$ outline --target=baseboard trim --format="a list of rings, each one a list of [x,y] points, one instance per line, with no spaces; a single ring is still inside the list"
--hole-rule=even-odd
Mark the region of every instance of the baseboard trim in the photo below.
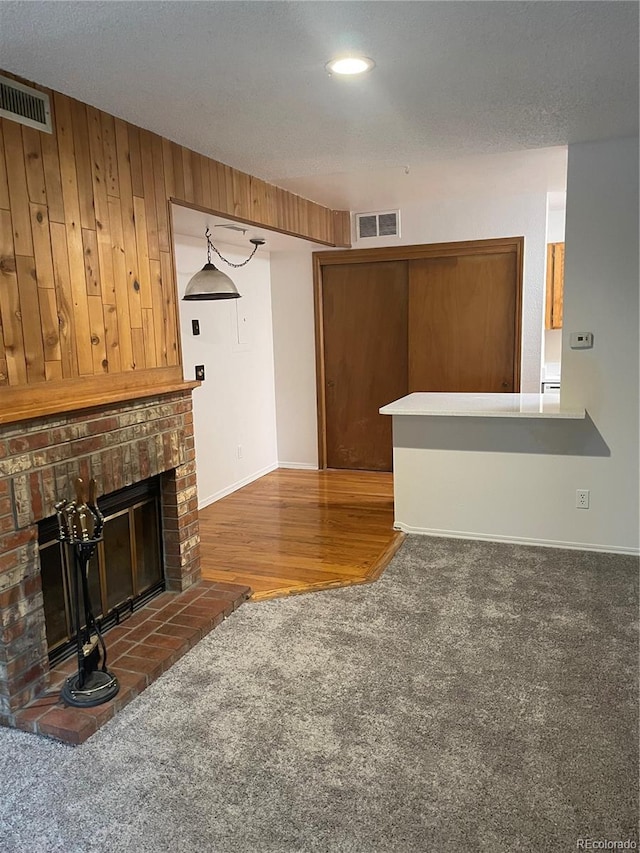
[[[292,462],[279,461],[277,467],[285,469],[306,470],[312,470],[316,471],[319,470],[317,464]]]
[[[254,473],[205,498],[199,499],[198,507],[201,509],[219,500],[275,470],[279,467],[278,463],[274,463]]]
[[[496,542],[500,542],[530,546],[535,546],[573,550],[589,551],[639,556],[640,548],[630,548],[615,546],[608,546],[592,543],[579,543],[562,541],[503,536],[461,531],[453,531],[416,527],[395,521],[394,528],[405,533],[444,538],[452,538]]]

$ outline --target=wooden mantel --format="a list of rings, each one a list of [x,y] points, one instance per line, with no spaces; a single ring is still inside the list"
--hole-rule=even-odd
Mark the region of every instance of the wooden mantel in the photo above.
[[[0,118],[0,422],[23,417],[20,413],[30,407],[33,414],[79,407],[92,386],[95,396],[115,392],[116,376],[174,368],[180,376],[180,340],[170,201],[284,232],[330,246],[349,246],[349,212],[329,209],[253,177],[76,100],[38,86],[50,95],[54,133],[49,134]],[[146,388],[149,382],[132,383],[130,390]]]
[[[62,413],[66,414],[125,401],[160,396],[178,391],[192,390],[200,386],[200,382],[183,380],[181,367],[165,367],[108,375],[99,378],[93,377],[78,378],[70,382],[62,380],[0,391],[0,426]]]

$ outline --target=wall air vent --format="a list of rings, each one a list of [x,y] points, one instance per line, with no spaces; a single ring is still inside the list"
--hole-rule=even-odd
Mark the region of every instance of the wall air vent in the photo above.
[[[47,94],[0,75],[0,117],[9,119],[44,132],[52,133],[52,128],[49,98]]]
[[[400,215],[398,210],[394,211],[390,211],[370,213],[357,213],[354,215],[355,221],[356,239],[359,241],[364,239],[380,237],[400,237]]]

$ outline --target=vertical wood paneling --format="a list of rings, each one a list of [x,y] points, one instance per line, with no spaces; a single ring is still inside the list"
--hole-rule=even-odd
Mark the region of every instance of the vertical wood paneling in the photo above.
[[[545,303],[545,329],[561,329],[563,324],[563,297],[564,275],[564,254],[565,244],[560,242],[547,244],[546,298]]]
[[[117,308],[115,304],[105,304],[103,308],[103,312],[105,327],[105,343],[107,363],[107,371],[111,373],[119,373],[123,370],[121,361],[119,339]]]
[[[95,231],[88,229],[83,229],[82,232],[86,287],[88,296],[97,296],[101,298],[101,283],[97,235]]]
[[[50,229],[47,206],[42,204],[30,204],[31,226],[38,287],[54,289],[54,281]]]
[[[252,213],[251,218],[255,220],[260,220],[265,214],[267,205],[266,190],[266,184],[262,180],[252,177],[250,190],[251,192],[251,203]]]
[[[4,144],[3,123],[1,118],[0,121],[0,210],[9,210],[10,206],[9,194],[4,153]]]
[[[73,311],[75,327],[78,370],[80,375],[89,375],[93,373],[93,362],[85,274],[79,194],[76,167],[70,99],[56,95],[55,99],[57,122],[58,145],[65,216],[66,238]]]
[[[202,192],[203,198],[203,206],[209,209],[213,208],[212,207],[211,172],[210,174],[209,160],[202,155],[200,155],[201,167]]]
[[[235,205],[233,179],[233,171],[231,167],[223,163],[220,171],[223,173],[223,179],[220,186],[224,185],[224,209],[236,217],[237,214],[237,210]]]
[[[232,169],[232,180],[234,207],[235,215],[241,218],[250,219],[252,214],[251,193],[250,176]]]
[[[148,368],[160,366],[156,357],[156,351],[155,340],[156,336],[155,327],[154,314],[152,309],[143,309],[143,332],[145,348],[145,355],[146,365]]]
[[[162,153],[161,166],[164,172],[164,199],[166,200],[177,195],[175,188],[176,177],[175,172],[176,165],[181,164],[181,154],[178,158],[178,146],[163,138],[161,142]]]
[[[223,189],[220,185],[218,165],[221,165],[211,159],[209,163],[210,189],[211,195],[211,206],[213,210],[220,211],[224,209]]]
[[[100,295],[92,295],[88,297],[92,349],[94,369],[94,374],[98,375],[101,373],[108,372],[108,363],[106,355],[105,330],[105,325],[103,313],[103,304]]]
[[[155,320],[154,331],[154,343],[156,366],[160,367],[168,365],[167,356],[165,326],[165,318],[163,301],[162,282],[161,265],[159,260],[151,260],[150,265],[151,287],[153,310]]]
[[[286,200],[286,196],[285,191],[276,186],[275,191],[276,215],[276,223],[278,228],[285,231],[289,230],[289,223],[287,215]]]
[[[42,134],[40,139],[43,163],[49,220],[64,223],[64,209],[61,185],[61,181],[56,128],[55,107],[54,98],[50,97],[50,104],[53,132],[52,134]]]
[[[41,139],[42,134],[37,130],[24,126],[22,130],[23,145],[29,201],[39,205],[46,203],[46,193],[44,171],[42,158]]]
[[[57,375],[62,372],[59,326],[56,292],[54,288],[48,288],[38,287],[38,296],[42,329],[42,336],[45,364],[45,379],[49,379],[53,369],[52,365],[57,361],[60,365],[60,371],[53,371]]]
[[[148,248],[149,257],[159,261],[158,233],[154,178],[152,140],[150,133],[144,130],[140,130],[140,143],[143,179],[143,186]]]
[[[171,143],[171,154],[173,182],[167,180],[169,176],[168,170],[165,176],[166,190],[167,197],[175,197],[186,201],[184,175],[183,152],[182,147],[175,143]],[[165,161],[165,169],[168,169],[168,155]]]
[[[140,129],[132,125],[128,125],[129,147],[130,163],[131,167],[132,189],[133,195],[143,197],[144,193],[140,143]]]
[[[58,316],[52,253],[50,228],[47,207],[41,204],[30,204],[35,261],[35,268],[38,290],[38,298],[40,310],[41,332],[44,353],[45,367],[45,380],[51,372],[51,368],[47,369],[47,363],[61,360]]]
[[[87,111],[85,105],[73,99],[71,105],[75,158],[80,209],[80,219],[82,228],[95,229],[96,226],[93,199],[92,172],[88,128]]]
[[[161,251],[161,273],[162,297],[164,310],[165,338],[167,342],[167,363],[170,367],[179,363],[179,356],[177,348],[176,298],[174,285],[171,253]]]
[[[267,205],[266,207],[267,213],[264,221],[275,223],[277,220],[277,202],[276,187],[271,184],[266,184],[266,201]]]
[[[152,145],[156,211],[157,230],[159,253],[170,251],[168,223],[168,208],[166,190],[166,184],[168,165],[165,167],[163,152],[163,140],[156,135],[152,135]]]
[[[193,176],[191,160],[191,151],[183,147],[181,148],[182,156],[183,177],[184,185],[184,194],[182,197],[186,202],[194,203],[195,199],[193,183]]]
[[[103,147],[105,182],[107,191],[107,195],[119,196],[119,185],[114,123],[114,118],[108,114],[100,112],[101,126],[101,132]]]
[[[41,331],[42,327],[34,258],[16,255],[16,269],[21,311],[22,315],[30,318],[31,322],[23,324],[24,345],[28,384],[45,381],[44,356],[43,340]]]
[[[152,309],[151,285],[150,278],[149,258],[145,204],[143,199],[135,196],[133,200],[134,208],[134,217],[135,231],[139,272],[140,298],[141,309]]]
[[[17,280],[11,217],[8,211],[0,210],[0,311],[2,318],[4,349],[7,376],[11,385],[27,384],[27,375],[23,336],[21,308]]]
[[[2,318],[1,305],[0,308],[0,386],[4,386],[8,385],[9,380],[7,366],[2,323]],[[0,286],[2,283],[2,278],[0,274]]]
[[[104,146],[102,136],[102,121],[100,112],[94,108],[88,107],[87,112],[89,144],[92,174],[92,193],[95,215],[98,263],[102,285],[102,293],[104,304],[115,304],[113,299],[110,295],[113,291],[113,268],[107,190],[107,183],[104,154]]]
[[[202,174],[202,167],[201,156],[195,152],[189,152],[191,156],[191,166],[193,185],[193,192],[194,202],[197,206],[204,207],[204,192]],[[208,178],[208,170],[205,169],[207,176]]]
[[[47,381],[180,365],[179,334],[169,199],[328,242],[348,243],[342,215],[299,198],[281,189],[58,93],[50,93],[54,133],[48,134],[2,119],[0,125],[0,386],[18,386]]]
[[[349,211],[344,211],[332,210],[333,228],[333,239],[337,246],[351,246],[351,219]]]
[[[128,284],[120,203],[118,198],[109,196],[109,212],[112,236],[112,242],[115,304],[116,308],[117,325],[119,334],[118,341],[120,356],[121,370],[134,370],[134,363],[131,331],[132,327],[129,311]]]
[[[277,222],[277,211],[275,187],[265,182],[260,179],[251,177],[250,182],[251,206],[251,217],[254,221],[265,222]]]
[[[14,248],[16,254],[27,256],[33,255],[33,247],[31,231],[29,203],[21,130],[21,126],[11,122],[4,122],[4,133],[5,156],[9,193]]]
[[[136,236],[135,231],[131,171],[130,167],[127,125],[122,121],[116,118],[115,125],[116,143],[120,184],[120,207],[122,227],[122,245],[124,250],[127,275],[127,289],[128,293],[130,322],[132,328],[142,328],[142,320]]]
[[[52,254],[60,339],[62,377],[69,378],[78,376],[78,363],[74,308],[70,278],[69,260],[67,247],[66,230],[64,224],[51,222],[50,227],[52,246]]]
[[[134,366],[138,369],[144,369],[146,365],[144,334],[142,327],[132,329],[132,339]]]
[[[47,382],[57,380],[63,379],[62,366],[61,361],[58,360],[45,363],[45,374]]]

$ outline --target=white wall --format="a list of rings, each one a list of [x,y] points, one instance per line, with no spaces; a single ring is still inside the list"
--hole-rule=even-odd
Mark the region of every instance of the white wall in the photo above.
[[[549,207],[547,218],[547,228],[546,239],[547,243],[565,242],[565,229],[566,207],[559,208],[557,207]]]
[[[544,361],[545,365],[550,364],[560,364],[562,355],[562,329],[549,329],[545,330],[544,341]]]
[[[522,392],[539,391],[542,357],[547,205],[546,190],[528,194],[498,196],[487,190],[485,195],[444,200],[414,200],[402,206],[401,240],[377,239],[353,244],[355,248],[389,245],[459,241],[525,235],[522,342]],[[278,455],[281,462],[315,467],[317,463],[317,418],[315,384],[315,350],[312,271],[311,260],[303,255],[274,253],[272,257],[272,292],[275,344],[276,390],[278,418]],[[389,208],[381,196],[377,209]]]
[[[311,251],[302,252],[278,252],[271,255],[272,294],[278,459],[281,467],[305,468],[318,468],[314,313]]]
[[[638,138],[570,146],[565,247],[565,276],[562,367],[563,399],[569,406],[579,402],[585,405],[611,451],[611,458],[590,460],[589,470],[585,472],[585,487],[593,482],[597,512],[592,514],[590,536],[607,537],[609,541],[638,543],[640,522],[639,497],[640,446],[639,423],[639,241]],[[590,330],[594,335],[593,350],[570,350],[569,333]]]
[[[637,553],[639,545],[639,472],[638,185],[638,139],[574,145],[569,148],[567,196],[562,406],[585,406],[589,417],[584,421],[514,421],[472,418],[395,418],[396,520],[404,529],[415,532],[538,543]],[[592,331],[595,345],[592,350],[570,350],[568,337],[571,331]],[[575,489],[590,489],[591,509],[575,509]]]
[[[231,270],[221,262],[219,267],[229,274],[242,295],[240,299],[196,302],[179,301],[184,371],[185,379],[193,379],[195,364],[205,364],[206,378],[201,387],[195,390],[193,396],[199,503],[202,507],[277,467],[276,424],[269,254],[261,250],[246,267]],[[190,278],[206,262],[206,245],[203,239],[178,235],[174,237],[179,296],[183,294]],[[216,244],[225,256],[236,263],[245,259],[247,253],[232,246]],[[201,335],[193,336],[191,319],[199,319]],[[241,326],[241,342],[237,337]],[[239,459],[238,446],[242,448]]]

